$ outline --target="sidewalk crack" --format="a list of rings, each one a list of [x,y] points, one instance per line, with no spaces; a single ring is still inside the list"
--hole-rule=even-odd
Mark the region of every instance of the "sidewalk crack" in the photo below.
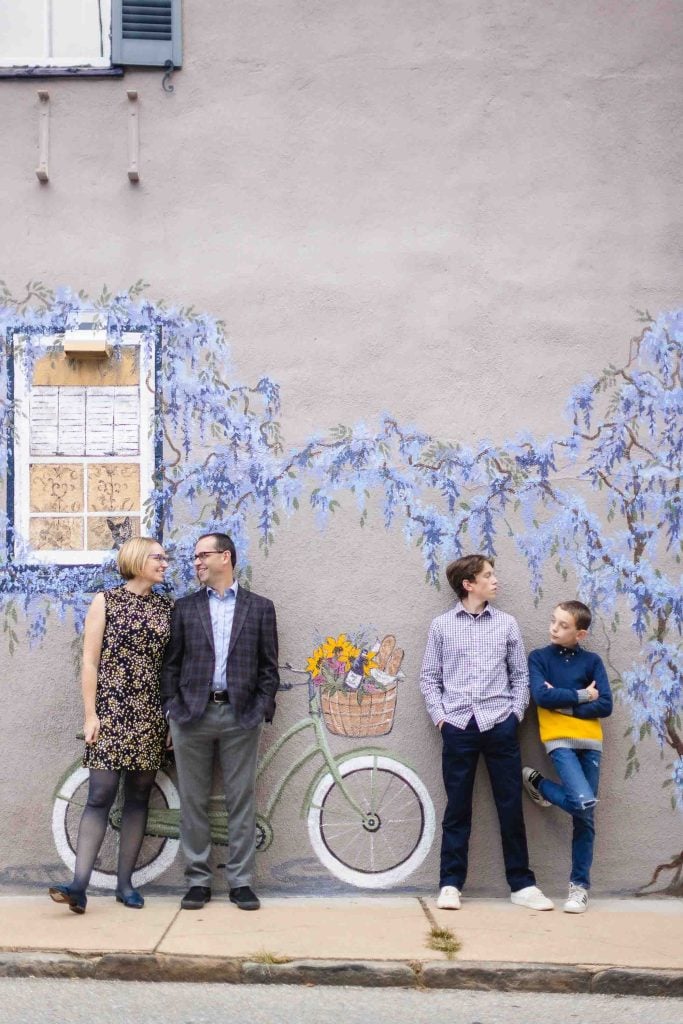
[[[421,907],[431,927],[434,928],[438,928],[438,923],[427,903],[425,897],[417,897],[417,900]]]
[[[158,952],[160,946],[163,942],[168,933],[175,922],[180,912],[180,908],[178,908],[167,926],[163,932],[160,938],[157,943],[154,947],[152,952],[155,954]]]

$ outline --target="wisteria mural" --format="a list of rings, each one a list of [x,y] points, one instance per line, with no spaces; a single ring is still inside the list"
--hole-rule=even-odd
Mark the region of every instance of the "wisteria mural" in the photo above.
[[[251,542],[267,548],[275,542],[282,517],[309,503],[323,527],[343,502],[357,504],[360,527],[370,520],[379,495],[385,525],[401,524],[406,542],[421,548],[427,584],[437,585],[444,562],[470,549],[494,554],[498,537],[513,536],[528,566],[531,589],[540,599],[546,574],[555,573],[575,581],[577,592],[602,618],[610,644],[610,661],[617,691],[632,716],[626,775],[639,770],[638,743],[651,736],[667,754],[666,785],[674,807],[683,808],[682,677],[681,511],[683,310],[642,317],[641,332],[630,344],[622,366],[611,366],[575,387],[568,399],[568,428],[561,436],[538,438],[527,432],[509,440],[483,439],[474,447],[433,437],[388,412],[375,424],[358,423],[325,429],[297,449],[287,450],[279,425],[279,386],[266,376],[250,387],[235,383],[223,325],[207,315],[148,301],[142,283],[119,295],[104,290],[97,298],[32,283],[20,299],[0,288],[0,339],[14,338],[19,360],[29,370],[35,355],[35,339],[60,334],[77,322],[83,308],[94,308],[108,330],[115,358],[125,332],[137,331],[148,346],[163,334],[156,430],[163,439],[163,454],[146,514],[146,530],[163,521],[164,541],[176,553],[173,586],[181,590],[192,584],[186,523],[200,521],[205,529],[229,529],[246,559]],[[115,581],[111,562],[103,566],[27,566],[6,548],[1,556],[0,603],[11,648],[18,638],[20,615],[33,641],[44,635],[48,614],[71,615],[79,632],[90,592]],[[15,410],[7,399],[8,358],[0,369],[1,472],[5,472]],[[683,896],[683,851],[656,869],[651,885],[664,877],[667,891]],[[636,633],[641,654],[633,664],[622,664],[614,652],[623,633]],[[5,516],[2,533],[19,552],[24,539],[12,536]]]

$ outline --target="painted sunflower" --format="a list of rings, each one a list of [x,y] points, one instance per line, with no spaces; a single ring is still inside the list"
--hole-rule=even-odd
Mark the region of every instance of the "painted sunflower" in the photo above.
[[[321,685],[325,680],[321,672],[321,665],[325,664],[340,680],[350,670],[352,663],[359,654],[361,649],[348,640],[346,634],[341,634],[336,637],[328,636],[324,642],[316,648],[307,661],[306,668],[316,685]],[[375,664],[375,654],[367,653],[364,674],[368,675]]]

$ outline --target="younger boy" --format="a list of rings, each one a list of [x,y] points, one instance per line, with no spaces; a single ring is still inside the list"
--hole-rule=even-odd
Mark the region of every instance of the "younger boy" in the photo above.
[[[606,672],[600,657],[581,648],[579,643],[587,634],[591,621],[591,611],[580,601],[567,601],[559,604],[552,613],[550,627],[550,645],[532,652],[529,658],[530,689],[538,710],[540,735],[562,784],[556,784],[531,767],[523,768],[523,782],[526,792],[538,806],[545,807],[554,804],[571,814],[573,821],[572,864],[568,898],[563,908],[566,913],[584,913],[588,907],[588,893],[595,835],[594,810],[597,800],[602,744],[602,731],[599,719],[612,713],[612,696]]]

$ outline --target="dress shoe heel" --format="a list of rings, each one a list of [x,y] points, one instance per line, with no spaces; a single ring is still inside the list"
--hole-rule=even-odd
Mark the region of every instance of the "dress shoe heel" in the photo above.
[[[141,909],[144,905],[144,899],[138,891],[133,890],[129,893],[125,894],[118,890],[116,890],[115,895],[116,901],[123,904],[126,907],[134,909]]]
[[[52,900],[59,903],[66,903],[71,911],[78,914],[85,913],[87,902],[87,896],[82,892],[72,891],[69,886],[61,884],[50,886],[48,891]]]

